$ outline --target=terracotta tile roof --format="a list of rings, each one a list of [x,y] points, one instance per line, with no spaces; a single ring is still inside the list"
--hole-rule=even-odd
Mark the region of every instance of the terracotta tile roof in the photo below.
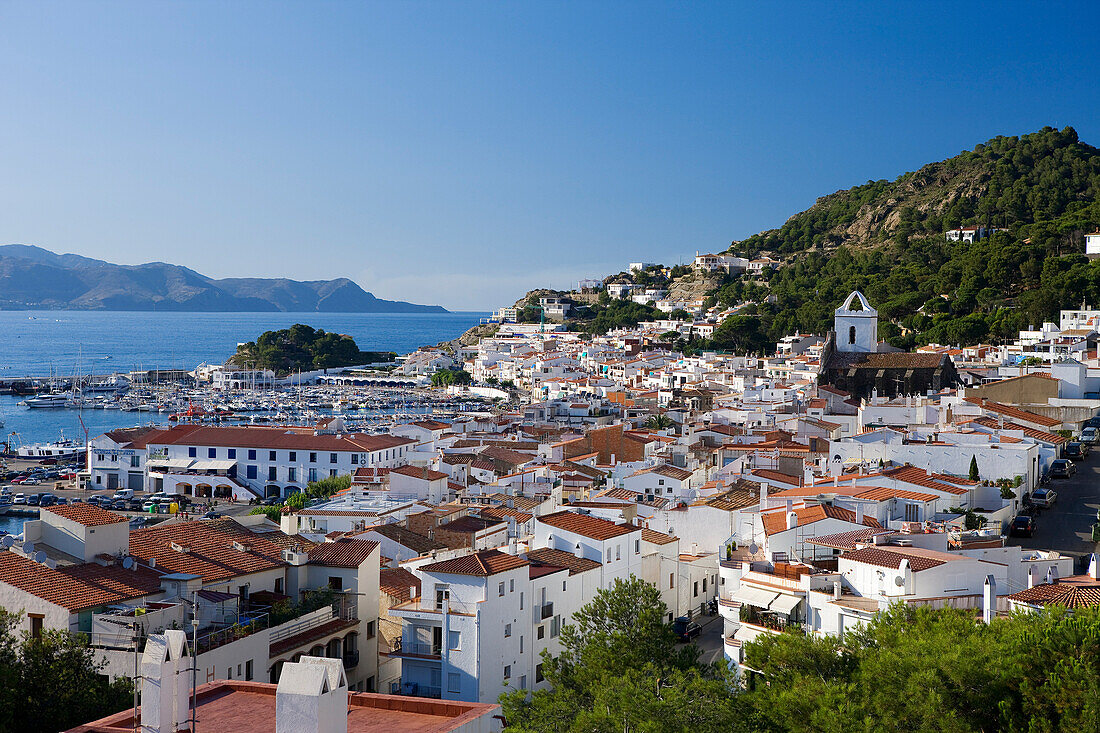
[[[505,523],[499,519],[467,515],[441,525],[436,529],[465,533],[475,533],[491,529],[504,529]]]
[[[404,568],[384,568],[380,570],[379,577],[380,590],[400,602],[411,600],[410,587],[415,587],[417,596],[420,596],[421,581],[416,575]]]
[[[908,560],[913,571],[918,572],[942,565],[949,560],[956,559],[943,553],[937,553],[929,551],[924,553],[917,552],[915,548],[905,548],[905,552],[898,548],[891,548],[887,546],[874,546],[851,551],[844,554],[841,558],[856,562],[894,569],[898,569],[902,560]]]
[[[932,501],[938,498],[934,495],[920,492],[916,492],[899,489],[879,487],[870,487],[868,490],[861,493],[855,494],[855,498],[865,499],[873,501],[885,501],[894,498],[911,499],[909,500],[924,502]]]
[[[444,430],[451,427],[450,424],[434,420],[427,419],[425,420],[414,421],[409,424],[432,431]]]
[[[145,560],[155,558],[159,570],[201,575],[205,584],[239,576],[284,567],[279,546],[257,534],[252,534],[243,545],[247,548],[244,552],[234,546],[234,538],[205,520],[165,524],[132,532],[130,536],[130,554]]]
[[[349,568],[359,568],[379,546],[379,542],[344,538],[331,542],[327,542],[317,545],[309,551],[309,564],[328,567]]]
[[[479,510],[480,516],[496,519],[504,519],[509,518],[520,524],[528,522],[533,518],[533,514],[502,506],[490,506]]]
[[[104,566],[97,563],[85,563],[51,569],[10,551],[0,551],[0,581],[46,601],[74,612],[138,598],[160,592],[160,574],[142,565],[131,571],[118,565]]]
[[[568,568],[570,576],[601,567],[599,562],[585,558],[578,558],[575,554],[551,548],[540,548],[528,551],[527,558],[532,564],[556,567]]]
[[[396,436],[367,434],[315,435],[313,428],[303,428],[240,426],[179,425],[163,431],[147,440],[147,444],[164,445],[184,445],[268,449],[311,450],[341,452],[370,452],[413,444],[417,441]]]
[[[637,526],[620,524],[594,516],[581,514],[566,510],[535,518],[538,521],[560,529],[578,534],[600,541],[606,540],[640,530]]]
[[[652,473],[679,481],[682,481],[691,477],[692,472],[669,464],[663,464],[656,467],[639,470],[630,475],[634,476]]]
[[[148,443],[154,440],[160,433],[165,432],[162,428],[148,427],[141,427],[118,429],[106,432],[104,435],[119,445],[128,446],[140,449],[144,449]]]
[[[83,503],[78,503],[62,506],[53,506],[45,508],[44,511],[54,514],[88,527],[93,527],[120,523],[128,521],[126,517],[101,508],[93,504]]]
[[[844,550],[855,550],[856,544],[870,542],[876,534],[888,533],[888,530],[867,527],[837,534],[814,537],[807,540],[810,544]]]
[[[436,471],[426,467],[418,467],[407,465],[391,469],[391,474],[399,474],[410,477],[430,481],[434,481],[448,478],[448,474]]]
[[[1068,577],[1053,583],[1044,583],[1008,596],[1007,599],[1035,605],[1058,605],[1071,609],[1100,606],[1100,582],[1086,575]]]
[[[415,552],[419,555],[423,555],[433,550],[446,549],[447,546],[423,535],[395,524],[384,524],[366,530],[372,531]]]
[[[967,489],[936,480],[929,476],[925,470],[914,466],[903,466],[882,471],[881,475],[897,480],[935,490],[958,495],[967,494]]]
[[[1070,441],[1066,437],[1013,422],[1006,422],[1002,424],[1000,420],[989,417],[980,417],[971,421],[984,427],[996,430],[1001,429],[1019,431],[1029,438],[1054,445],[1061,445]],[[1003,435],[1001,440],[1006,440]]]
[[[641,539],[649,543],[662,545],[674,542],[679,538],[647,528],[642,528]]]
[[[733,511],[755,505],[759,503],[759,485],[754,482],[739,480],[734,487],[722,493],[709,498],[704,501],[704,505],[725,511]]]
[[[231,517],[223,517],[211,520],[204,520],[208,527],[236,540],[246,543],[250,542],[252,538],[258,536],[283,549],[293,549],[299,551],[306,551],[318,544],[300,535],[288,535],[279,530],[258,532],[239,523]]]
[[[427,565],[420,567],[423,572],[442,574],[453,574],[479,576],[485,577],[529,565],[528,561],[517,556],[505,554],[495,549],[491,549]]]
[[[796,476],[787,474],[771,469],[752,469],[751,475],[770,481],[780,483],[790,486],[799,486],[803,485],[804,480],[802,476]]]
[[[856,524],[856,515],[854,511],[834,506],[820,505],[804,506],[793,510],[797,518],[797,525],[801,527],[810,524],[829,518],[836,519]],[[786,531],[787,511],[780,510],[762,514],[761,517],[765,533],[769,535]],[[871,517],[864,517],[863,524],[868,527],[881,528],[880,522]]]
[[[1013,419],[1033,423],[1050,428],[1062,424],[1059,420],[1034,413],[1014,406],[996,402],[985,398],[970,397],[964,398],[966,402],[979,406],[983,409],[1001,414]]]

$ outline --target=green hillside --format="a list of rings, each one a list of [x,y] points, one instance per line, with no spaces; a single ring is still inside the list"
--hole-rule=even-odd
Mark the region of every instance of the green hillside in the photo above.
[[[813,207],[792,217],[781,227],[732,244],[729,251],[749,256],[770,252],[785,264],[762,282],[744,276],[725,283],[711,295],[721,303],[733,304],[747,300],[761,302],[771,293],[777,301],[757,308],[765,331],[773,339],[796,330],[822,333],[831,326],[832,312],[852,289],[862,290],[882,314],[880,334],[902,348],[929,342],[964,344],[1013,337],[1019,329],[1057,317],[1057,309],[1082,303],[1100,304],[1100,261],[1090,263],[1083,255],[1085,234],[1100,226],[1100,150],[1079,141],[1074,129],[1047,129],[1019,137],[998,137],[945,161],[934,163],[890,181],[875,181],[819,199]],[[943,232],[961,225],[983,225],[1006,230],[974,244],[947,241]]]

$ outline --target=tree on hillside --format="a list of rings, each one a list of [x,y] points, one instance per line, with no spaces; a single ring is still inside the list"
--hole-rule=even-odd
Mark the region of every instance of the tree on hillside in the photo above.
[[[518,732],[647,731],[658,733],[685,731],[746,731],[749,717],[742,708],[726,666],[704,667],[697,663],[698,651],[691,645],[678,647],[675,636],[665,621],[668,612],[657,588],[633,576],[627,581],[617,579],[610,589],[597,591],[595,597],[574,616],[574,623],[564,627],[561,633],[562,653],[556,657],[543,653],[542,672],[552,688],[533,691],[515,690],[500,697],[509,728]]]

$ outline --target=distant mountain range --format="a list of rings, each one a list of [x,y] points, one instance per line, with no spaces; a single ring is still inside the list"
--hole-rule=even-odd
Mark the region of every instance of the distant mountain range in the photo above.
[[[36,246],[0,245],[0,309],[16,310],[29,309],[215,312],[357,312],[446,313],[443,307],[379,299],[348,278],[314,281],[297,281],[288,279],[242,278],[213,279],[185,267],[159,262],[136,265],[120,265],[72,254],[58,254]]]

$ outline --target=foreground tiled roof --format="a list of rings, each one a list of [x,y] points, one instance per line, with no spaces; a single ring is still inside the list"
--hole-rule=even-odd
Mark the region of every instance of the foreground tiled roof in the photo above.
[[[1100,580],[1096,580],[1086,575],[1069,577],[1053,583],[1044,583],[1008,596],[1007,599],[1035,605],[1059,605],[1069,609],[1075,609],[1100,605]]]
[[[420,593],[421,583],[419,578],[405,568],[383,568],[379,574],[379,580],[380,590],[400,602],[411,600],[410,588],[415,586],[418,597]]]
[[[374,541],[343,538],[332,542],[326,542],[316,546],[309,551],[309,564],[314,565],[343,568],[358,568],[379,547],[379,543]]]
[[[569,511],[561,511],[536,518],[538,521],[560,529],[578,534],[601,541],[638,531],[638,527],[632,525],[620,524],[604,519],[589,515],[585,515]]]
[[[1050,428],[1060,424],[1059,420],[1025,410],[1015,406],[1009,405],[978,397],[964,398],[966,402],[979,406],[983,409],[1010,417],[1016,420],[1021,420]]]
[[[570,576],[583,572],[601,567],[600,563],[586,558],[578,558],[575,554],[551,548],[541,548],[528,551],[527,556],[528,561],[537,565],[568,568]]]
[[[82,503],[60,506],[53,506],[43,509],[45,511],[78,523],[87,527],[91,527],[115,524],[128,521],[126,517],[101,508],[93,504]]]
[[[171,523],[132,532],[130,536],[130,553],[144,560],[155,559],[159,570],[201,575],[205,584],[242,575],[284,567],[279,546],[255,534],[245,540],[237,540],[203,521],[180,522]],[[234,541],[243,542],[244,551],[234,546]]]
[[[128,571],[120,565],[103,566],[97,563],[85,563],[51,569],[10,551],[0,551],[0,581],[70,611],[78,611],[137,598],[160,591],[160,574],[142,565]]]
[[[918,572],[942,565],[951,557],[943,558],[916,553],[909,548],[904,552],[896,548],[886,549],[882,547],[867,547],[846,553],[840,558],[867,564],[894,569],[898,569],[902,560],[908,560],[913,571]]]
[[[386,524],[371,528],[366,531],[373,531],[384,537],[412,550],[419,554],[425,554],[433,550],[446,549],[447,546],[423,535],[395,524]]]
[[[420,570],[427,572],[445,574],[454,574],[480,576],[489,576],[528,565],[528,561],[517,556],[506,554],[494,549],[491,549],[423,566]]]
[[[831,518],[857,524],[857,517],[854,511],[829,505],[814,505],[799,508],[794,510],[797,518],[797,525],[801,527],[827,518]],[[762,522],[766,534],[770,535],[787,530],[787,515],[786,511],[775,511],[762,515]],[[865,516],[862,523],[867,527],[881,528],[880,522],[872,517]]]
[[[874,535],[887,531],[880,529],[867,527],[837,534],[814,537],[807,540],[810,544],[844,550],[854,550],[857,544],[869,542]]]

